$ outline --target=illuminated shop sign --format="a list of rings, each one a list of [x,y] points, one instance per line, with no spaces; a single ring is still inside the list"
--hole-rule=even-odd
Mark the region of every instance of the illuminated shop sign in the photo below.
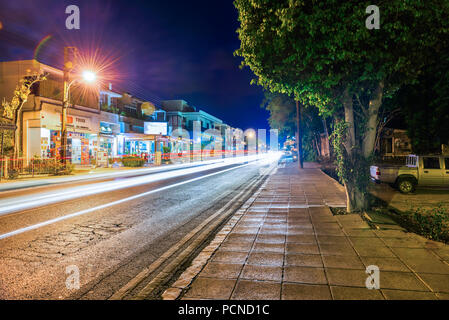
[[[167,123],[165,122],[145,122],[144,127],[144,132],[145,134],[162,135],[167,135]]]

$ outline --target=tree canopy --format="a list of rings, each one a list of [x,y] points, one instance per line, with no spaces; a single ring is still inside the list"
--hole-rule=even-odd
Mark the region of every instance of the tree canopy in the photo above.
[[[399,90],[393,98],[391,103],[400,108],[404,116],[408,135],[411,140],[413,152],[419,154],[440,153],[442,144],[449,144],[449,56],[449,47],[447,53],[442,56],[438,64],[434,64],[425,69],[423,73],[418,79],[418,83],[405,86]]]
[[[242,66],[248,66],[256,76],[254,82],[267,88],[271,91],[293,95],[298,99],[307,99],[323,111],[330,111],[331,105],[339,101],[334,99],[342,94],[348,86],[353,92],[368,91],[379,81],[384,81],[387,94],[395,91],[402,83],[413,81],[418,76],[423,65],[431,59],[435,58],[441,48],[441,40],[448,35],[449,2],[436,0],[393,0],[380,4],[381,21],[380,30],[368,30],[365,25],[367,15],[365,11],[370,1],[308,0],[236,0],[235,5],[239,12],[240,27],[238,31],[242,46],[235,53],[243,58]]]
[[[256,77],[252,82],[262,86],[270,91],[290,95],[306,104],[318,107],[321,113],[333,115],[339,122],[336,136],[340,140],[333,147],[341,154],[337,157],[339,173],[348,192],[348,210],[365,208],[366,204],[365,194],[368,181],[368,166],[374,150],[379,111],[385,97],[390,97],[402,86],[415,83],[426,65],[437,62],[449,39],[449,2],[437,0],[392,0],[379,3],[380,12],[380,29],[368,29],[365,24],[368,15],[365,10],[373,3],[366,1],[310,0],[235,0],[240,26],[237,31],[242,44],[235,54],[243,58],[242,67],[248,66]]]

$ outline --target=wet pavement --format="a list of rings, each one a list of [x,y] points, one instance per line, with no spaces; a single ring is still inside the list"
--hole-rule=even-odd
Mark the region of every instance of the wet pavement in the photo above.
[[[233,219],[227,229],[218,234],[216,239],[200,254],[199,259],[162,295],[166,299],[275,299],[309,300],[314,299],[377,299],[449,299],[449,246],[435,242],[397,228],[372,229],[358,214],[334,216],[328,207],[345,205],[345,195],[343,187],[312,164],[307,164],[306,169],[300,170],[293,163],[277,170],[255,196]],[[378,289],[368,289],[366,283],[369,275],[366,271],[370,265],[379,269]],[[199,271],[192,276],[193,269]],[[376,282],[370,281],[371,286]]]

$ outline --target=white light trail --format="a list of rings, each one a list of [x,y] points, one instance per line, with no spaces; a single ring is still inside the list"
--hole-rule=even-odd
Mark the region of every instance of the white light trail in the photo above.
[[[102,182],[86,186],[81,186],[69,188],[58,192],[53,191],[44,193],[15,197],[0,200],[0,216],[15,212],[60,202],[93,195],[110,191],[133,187],[158,181],[165,180],[214,169],[218,169],[230,165],[261,160],[271,162],[275,160],[276,155],[268,154],[257,155],[241,157],[222,159],[219,161],[213,161],[209,164],[195,167],[164,172],[159,172],[149,175],[135,177],[124,180]]]
[[[157,167],[137,169],[121,170],[117,172],[113,172],[92,174],[70,177],[61,177],[50,179],[41,179],[33,181],[27,181],[11,182],[1,185],[0,186],[0,192],[6,193],[7,192],[14,192],[18,189],[61,183],[106,178],[115,178],[132,174],[139,175],[170,170],[176,170],[182,168],[196,167],[214,163],[218,163],[223,162],[224,159],[217,159],[213,160],[209,160],[198,162],[190,162],[186,163],[169,165],[162,167]]]
[[[163,187],[139,194],[108,203],[63,216],[45,221],[37,224],[32,225],[22,228],[0,235],[0,240],[20,234],[29,231],[36,229],[65,220],[75,217],[83,215],[97,210],[103,209],[123,203],[129,201],[137,199],[155,193],[172,188],[189,183],[203,179],[226,172],[240,168],[250,165],[251,164],[245,164],[230,168],[202,176],[184,181],[167,186]]]

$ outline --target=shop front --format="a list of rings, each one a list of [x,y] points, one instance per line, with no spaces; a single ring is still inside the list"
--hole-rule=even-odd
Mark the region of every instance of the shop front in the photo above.
[[[119,156],[135,156],[140,157],[146,159],[148,163],[153,163],[155,158],[156,151],[163,153],[163,147],[168,145],[168,137],[164,136],[154,135],[148,135],[136,133],[121,133],[117,138],[118,152]]]
[[[59,158],[61,147],[61,107],[57,104],[43,102],[41,111],[28,112],[24,112],[24,144],[24,150],[29,161],[32,157],[48,158]],[[70,108],[68,108],[67,127],[68,131],[67,138],[68,147],[67,154],[68,159],[74,164],[81,165],[89,165],[95,162],[97,156],[98,144],[98,130],[99,122],[98,114],[91,112]]]
[[[97,160],[97,166],[108,167],[111,160],[112,160],[118,157],[118,137],[116,136],[120,134],[120,126],[118,120],[118,115],[113,113],[105,112],[101,112],[100,118],[99,133],[98,145]]]

